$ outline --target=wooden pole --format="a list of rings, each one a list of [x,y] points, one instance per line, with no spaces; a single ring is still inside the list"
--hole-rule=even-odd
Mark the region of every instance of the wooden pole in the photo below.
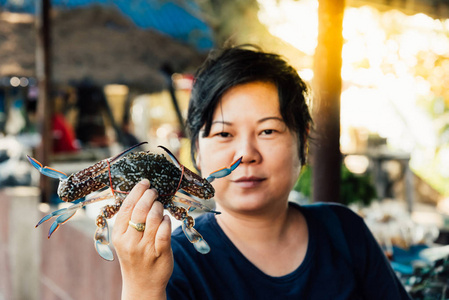
[[[342,49],[343,43],[342,28],[345,0],[320,0],[318,12],[319,17],[318,42],[314,59],[314,75],[313,88],[315,96],[314,103],[315,140],[311,142],[311,154],[313,175],[312,179],[313,189],[312,197],[314,202],[341,202],[339,198],[341,170],[340,133],[340,99],[342,80],[341,81]]]
[[[164,64],[161,68],[161,70],[164,75],[166,79],[168,88],[171,98],[173,106],[175,110],[176,115],[179,122],[181,134],[182,134],[182,137],[186,137],[186,133],[185,124],[179,105],[178,100],[176,96],[174,84],[172,77],[174,73],[175,72],[171,69],[173,68],[167,64]]]
[[[38,103],[37,107],[38,127],[41,137],[41,142],[36,151],[36,158],[44,165],[50,165],[50,156],[52,149],[52,128],[51,120],[52,116],[51,89],[51,39],[50,35],[51,29],[50,18],[51,4],[50,0],[38,0],[36,3],[36,19],[35,24],[37,32],[36,59],[36,73],[38,85]],[[50,187],[50,178],[41,175],[40,181],[41,197],[41,202],[49,202],[51,194]]]

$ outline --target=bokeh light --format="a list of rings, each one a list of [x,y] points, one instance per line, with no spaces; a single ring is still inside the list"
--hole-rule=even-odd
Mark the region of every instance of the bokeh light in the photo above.
[[[376,135],[387,140],[388,149],[410,153],[412,170],[445,195],[449,195],[449,186],[445,183],[449,178],[448,166],[449,162],[449,91],[445,88],[449,82],[449,20],[436,20],[424,14],[408,15],[396,10],[381,12],[369,6],[358,7],[346,7],[343,25],[344,44],[342,53],[343,63],[341,72],[343,83],[341,98],[341,147],[343,152],[354,152],[354,136]],[[259,0],[260,10],[259,18],[268,27],[270,32],[312,57],[317,44],[318,12],[318,1],[314,0],[295,1],[291,0],[279,1]],[[309,75],[308,80],[314,74],[310,69]]]

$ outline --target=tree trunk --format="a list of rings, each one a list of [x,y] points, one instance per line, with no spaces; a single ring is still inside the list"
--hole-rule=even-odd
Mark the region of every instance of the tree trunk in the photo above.
[[[340,133],[340,114],[341,74],[343,37],[342,36],[342,25],[345,5],[344,0],[320,0],[319,5],[319,25],[318,42],[314,59],[314,77],[313,88],[315,97],[313,114],[315,125],[314,138],[311,142],[311,150],[313,177],[313,191],[312,196],[314,202],[341,202],[339,198],[341,170]]]
[[[38,84],[38,103],[37,107],[38,127],[41,137],[41,142],[36,151],[36,158],[45,166],[50,165],[50,156],[52,149],[52,115],[51,94],[51,44],[50,31],[51,33],[50,16],[51,4],[50,0],[38,0],[36,3],[36,26],[37,34],[36,57],[36,72]],[[41,202],[49,202],[51,194],[50,187],[50,179],[42,174],[40,178]]]

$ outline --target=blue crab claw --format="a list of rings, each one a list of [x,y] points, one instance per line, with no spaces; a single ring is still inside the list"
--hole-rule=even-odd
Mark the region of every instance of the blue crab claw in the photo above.
[[[53,217],[55,216],[59,216],[67,214],[68,210],[68,208],[64,208],[55,211],[45,216],[39,221],[35,227],[37,227],[43,223],[47,221]],[[71,216],[73,215],[72,213]]]
[[[76,211],[82,207],[80,204],[75,204],[67,208],[63,208],[52,212],[52,213],[48,214],[41,219],[37,224],[35,227],[37,227],[43,223],[51,219],[52,217],[59,216],[55,221],[59,224],[62,224],[68,221],[76,212]]]
[[[49,214],[45,216],[35,225],[35,228],[39,227],[38,226],[52,218],[54,216],[51,214]]]
[[[221,178],[227,176],[233,172],[239,165],[241,162],[243,157],[241,157],[233,163],[231,165],[229,168],[224,168],[216,171],[212,173],[207,177],[207,181],[211,182],[217,178]]]
[[[71,211],[69,212],[58,216],[52,224],[49,230],[48,237],[49,239],[53,233],[58,229],[61,224],[63,224],[69,220],[76,212],[76,211],[71,212]],[[35,226],[37,227],[40,223],[39,224]]]
[[[198,252],[202,254],[206,254],[210,252],[210,247],[207,242],[203,239],[200,239],[200,240],[193,244],[193,245]]]
[[[97,253],[104,259],[108,261],[113,261],[114,259],[113,253],[109,246],[104,244],[99,241],[95,241],[95,245]]]
[[[210,247],[207,242],[203,239],[202,235],[192,227],[190,227],[186,226],[186,219],[182,224],[182,229],[187,238],[193,245],[198,252],[202,254],[206,254],[210,252]]]
[[[109,239],[110,241],[109,232],[109,228],[107,222],[106,222],[104,227],[103,228],[99,227],[97,229],[94,237],[96,250],[99,255],[104,259],[108,261],[113,261],[114,259],[113,253],[109,246]]]
[[[45,216],[39,221],[35,227],[39,226],[43,223],[49,220],[53,217],[57,217],[50,227],[48,238],[50,238],[53,233],[58,229],[60,225],[68,221],[78,210],[84,206],[95,202],[104,200],[110,198],[108,197],[99,197],[82,201],[78,203],[72,205],[68,207],[57,210]]]
[[[49,177],[59,179],[66,179],[68,176],[64,173],[55,169],[51,168],[47,166],[44,167],[40,162],[33,158],[27,155],[27,157],[30,163],[42,174]]]

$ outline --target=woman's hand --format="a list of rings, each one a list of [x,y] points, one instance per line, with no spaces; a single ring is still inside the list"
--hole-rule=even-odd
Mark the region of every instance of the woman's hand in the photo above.
[[[166,286],[173,271],[173,257],[170,244],[171,238],[171,223],[169,217],[163,215],[163,206],[159,201],[155,201],[158,195],[156,189],[149,189],[150,185],[149,181],[145,179],[136,185],[125,199],[115,221],[112,238],[120,263],[123,283],[122,290],[122,299],[164,299]],[[140,231],[128,225],[130,220],[135,223],[145,223],[145,231]]]

